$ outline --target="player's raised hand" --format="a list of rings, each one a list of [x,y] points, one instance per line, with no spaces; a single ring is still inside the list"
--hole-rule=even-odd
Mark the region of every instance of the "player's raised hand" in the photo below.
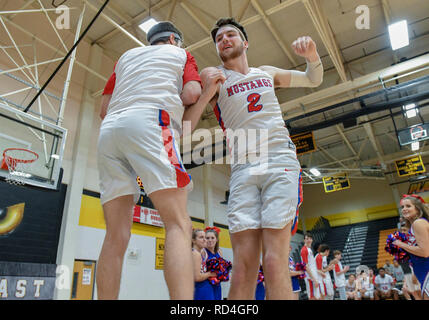
[[[300,37],[292,43],[292,47],[294,51],[296,54],[305,58],[309,58],[314,56],[317,55],[317,48],[315,43],[310,36],[304,36]]]

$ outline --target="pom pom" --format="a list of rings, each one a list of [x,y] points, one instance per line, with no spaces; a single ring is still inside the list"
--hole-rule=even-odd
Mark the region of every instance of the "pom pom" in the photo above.
[[[207,280],[213,285],[217,285],[221,282],[224,282],[229,281],[229,274],[232,267],[232,266],[231,262],[222,258],[211,258],[206,261],[206,263],[207,271],[216,273],[218,275],[215,277],[211,277]]]
[[[306,264],[307,263],[296,263],[295,266],[295,270],[298,271],[302,271],[305,273],[298,275],[299,280],[300,279],[304,279],[305,278]]]
[[[408,242],[408,236],[398,231],[394,233],[389,235],[388,236],[386,240],[385,250],[394,257],[395,260],[399,262],[405,262],[409,260],[410,258],[409,253],[401,248],[400,248],[392,243],[397,240],[404,242]]]

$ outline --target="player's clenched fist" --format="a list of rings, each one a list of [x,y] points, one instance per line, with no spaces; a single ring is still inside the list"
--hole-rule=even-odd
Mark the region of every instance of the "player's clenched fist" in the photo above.
[[[296,54],[305,58],[308,58],[316,54],[317,54],[317,48],[315,43],[312,39],[312,38],[308,36],[303,36],[305,37],[300,37],[292,43],[292,47],[294,51]]]

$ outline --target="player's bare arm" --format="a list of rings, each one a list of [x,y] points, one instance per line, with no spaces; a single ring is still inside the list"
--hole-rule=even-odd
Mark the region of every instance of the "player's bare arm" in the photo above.
[[[271,66],[262,66],[258,69],[264,70],[272,76],[274,80],[274,86],[277,88],[302,87],[317,87],[323,82],[323,66],[320,59],[315,42],[309,37],[307,36],[299,38],[292,43],[292,47],[296,55],[306,58],[307,63],[307,67],[305,72],[293,70],[287,70]]]
[[[183,121],[191,121],[191,130],[194,130],[200,118],[202,113],[208,104],[216,94],[219,90],[220,84],[224,82],[225,78],[222,71],[215,68],[207,68],[202,71],[200,75],[202,82],[203,89],[198,101],[194,104],[186,108],[183,117]]]
[[[202,91],[201,88],[201,84],[197,81],[188,81],[184,86],[181,94],[180,97],[184,106],[189,106],[195,104],[200,96]]]

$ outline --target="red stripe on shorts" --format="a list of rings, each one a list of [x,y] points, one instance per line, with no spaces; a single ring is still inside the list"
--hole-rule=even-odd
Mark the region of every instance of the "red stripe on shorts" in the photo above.
[[[175,167],[176,175],[176,182],[178,188],[182,188],[189,184],[191,180],[190,177],[185,170],[182,164],[178,159],[177,151],[175,150],[174,139],[172,132],[167,126],[162,124],[170,123],[169,115],[165,110],[160,110],[160,125],[162,129],[162,135],[164,147],[166,152],[167,152],[168,158],[171,164]]]
[[[308,280],[309,284],[310,297],[308,298],[314,298],[314,291],[313,284],[311,280]]]

